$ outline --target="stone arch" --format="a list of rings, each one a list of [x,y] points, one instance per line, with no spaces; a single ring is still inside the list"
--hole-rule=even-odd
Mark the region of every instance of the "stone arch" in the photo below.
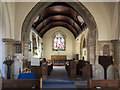
[[[65,2],[74,8],[82,17],[86,23],[89,29],[88,36],[88,60],[89,60],[91,64],[95,65],[96,55],[96,46],[97,38],[96,40],[97,36],[97,26],[94,18],[90,12],[88,10],[82,3],[78,2]],[[28,54],[28,47],[29,39],[29,35],[33,22],[35,19],[42,11],[43,10],[51,4],[54,2],[38,2],[32,9],[28,14],[25,19],[22,26],[21,39],[23,43],[23,53],[26,58]]]

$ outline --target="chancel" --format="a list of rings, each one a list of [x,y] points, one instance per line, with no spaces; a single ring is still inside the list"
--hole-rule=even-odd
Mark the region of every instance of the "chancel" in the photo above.
[[[4,2],[0,1],[0,51],[1,49],[0,56],[0,76],[2,81],[1,86],[4,89],[20,89],[18,88],[27,89],[38,89],[43,90],[41,89],[57,88],[55,89],[62,88],[90,88],[94,89],[95,88],[100,89],[109,88],[107,89],[114,88],[114,89],[120,88],[120,53],[120,33],[119,29],[120,19],[119,21],[120,2]]]

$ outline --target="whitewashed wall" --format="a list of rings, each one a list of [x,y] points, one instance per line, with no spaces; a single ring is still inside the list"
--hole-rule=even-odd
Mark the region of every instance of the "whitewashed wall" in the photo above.
[[[1,50],[0,55],[0,76],[1,78],[2,74],[2,58],[3,60],[2,53],[2,20],[1,22],[2,18],[2,4],[0,0],[0,52]],[[2,89],[2,79],[0,78],[0,85],[0,89]]]
[[[2,50],[3,52],[2,45],[2,3],[0,1],[0,71],[2,71],[2,65],[3,61],[2,63],[3,59],[3,57]]]
[[[84,4],[86,8],[90,11],[94,18],[97,24],[98,32],[98,40],[101,41],[111,40],[118,39],[118,29],[116,27],[118,24],[117,19],[118,21],[117,17],[118,13],[117,7],[118,3],[114,2],[83,2],[83,6]]]
[[[30,11],[34,6],[34,5],[38,3],[36,2],[16,2],[15,7],[16,7],[15,12],[16,16],[15,14],[15,23],[16,21],[15,30],[15,39],[17,40],[21,40],[21,35],[22,25],[25,18]]]
[[[59,52],[59,55],[67,55],[67,59],[72,59],[74,57],[75,51],[75,39],[73,35],[70,31],[65,28],[61,27],[56,27],[52,29],[47,32],[43,37],[43,57],[45,57],[47,59],[51,59],[51,55],[58,55],[58,52]],[[64,51],[56,51],[52,51],[52,36],[57,30],[58,32],[58,30],[63,32],[64,34],[65,32],[66,38],[66,50]]]
[[[3,36],[4,38],[8,38],[15,39],[15,3],[13,2],[6,2],[2,3],[2,10],[3,14],[2,12],[3,16],[3,21],[2,19],[3,29],[4,31]]]

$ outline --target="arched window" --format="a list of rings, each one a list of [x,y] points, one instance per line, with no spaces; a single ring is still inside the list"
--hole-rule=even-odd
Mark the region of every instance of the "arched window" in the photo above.
[[[33,56],[36,55],[38,55],[37,51],[37,47],[36,36],[33,32],[32,34],[32,38],[33,50]]]
[[[64,51],[65,49],[65,41],[66,43],[65,37],[62,32],[58,32],[54,34],[53,41],[53,50],[56,51],[60,50]]]
[[[86,44],[85,37],[83,43],[83,48],[87,47],[86,46]]]

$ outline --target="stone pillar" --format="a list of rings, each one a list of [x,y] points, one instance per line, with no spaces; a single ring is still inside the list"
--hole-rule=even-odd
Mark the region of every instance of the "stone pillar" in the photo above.
[[[118,43],[119,47],[118,45],[119,49],[117,50],[119,50],[118,55],[119,53],[118,57],[119,55],[118,59],[119,69],[118,68],[119,72],[119,77],[120,79],[120,39],[119,41],[119,45]]]
[[[91,65],[92,63],[92,74],[94,79],[96,76],[95,66],[96,58],[96,30],[92,30],[94,31],[89,31],[88,36],[88,43],[87,47],[88,51],[88,59],[90,62]]]
[[[96,52],[96,34],[94,29],[93,31],[89,31],[88,36],[88,46],[87,44],[88,52],[88,60],[89,60],[91,64],[95,65],[96,56],[95,58]]]
[[[92,74],[93,76],[91,77],[95,78],[96,76],[95,63],[96,58],[95,57],[95,47],[94,42],[90,42],[89,45],[90,45],[89,48],[89,56],[90,64],[92,64]]]
[[[119,59],[119,54],[120,56],[119,51],[119,43],[120,41],[118,40],[112,40],[114,50],[113,48],[113,50],[114,54],[113,52],[114,65],[115,77],[117,80],[118,76],[119,64],[118,65]]]
[[[14,43],[12,42],[5,42],[5,50],[6,56],[11,55],[9,56],[14,56],[15,52],[15,50]]]
[[[118,39],[120,40],[120,2],[119,0],[118,9]],[[118,51],[119,54],[119,62],[118,60],[119,66],[119,79],[120,77],[120,41],[119,44],[118,43],[119,47],[119,50],[118,48],[119,52]]]
[[[28,61],[29,57],[29,42],[23,42],[22,45],[23,49],[22,47],[23,51],[22,49],[23,52],[22,52],[25,60],[26,58]]]

